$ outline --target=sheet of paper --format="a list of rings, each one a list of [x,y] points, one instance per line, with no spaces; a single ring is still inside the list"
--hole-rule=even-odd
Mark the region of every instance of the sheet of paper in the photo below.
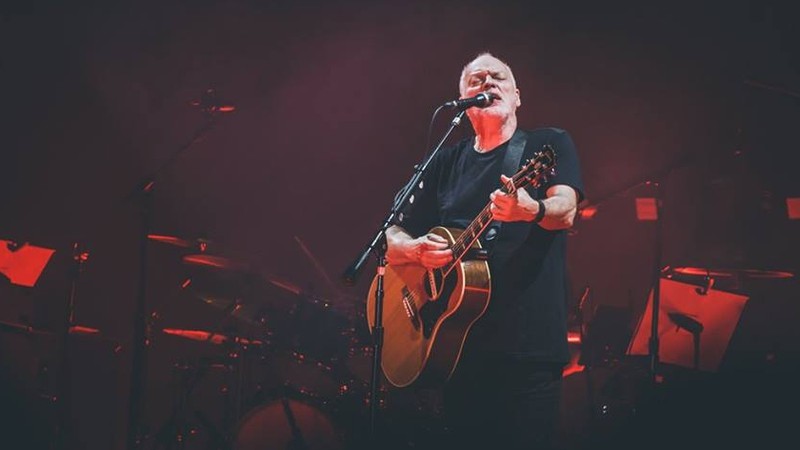
[[[28,287],[34,287],[42,272],[56,250],[47,248],[34,246],[27,243],[17,246],[11,241],[0,239],[0,274],[4,275],[10,280],[12,284]]]

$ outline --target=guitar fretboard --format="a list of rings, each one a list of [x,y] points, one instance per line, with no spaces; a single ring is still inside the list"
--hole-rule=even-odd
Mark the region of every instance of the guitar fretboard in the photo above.
[[[491,222],[493,218],[490,201],[455,241],[451,247],[454,257],[452,261],[441,268],[442,276],[446,277],[456,266]],[[528,162],[524,168],[515,174],[501,189],[506,194],[515,194],[521,186],[530,183],[536,186],[545,174],[545,170],[552,170],[555,159],[553,149],[546,145],[544,151],[538,153],[533,160]]]
[[[450,272],[461,260],[469,249],[483,232],[493,219],[493,215],[491,211],[491,203],[488,203],[477,216],[455,241],[451,247],[454,257],[452,261],[441,268],[443,272],[443,276],[447,276]],[[517,189],[514,178],[501,189],[507,194],[514,194]]]

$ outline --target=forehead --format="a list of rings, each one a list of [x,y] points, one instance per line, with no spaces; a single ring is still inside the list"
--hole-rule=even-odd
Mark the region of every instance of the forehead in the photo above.
[[[494,57],[486,55],[484,55],[472,61],[465,67],[464,76],[468,76],[469,74],[489,71],[490,72],[499,72],[510,73],[510,70],[506,64]]]

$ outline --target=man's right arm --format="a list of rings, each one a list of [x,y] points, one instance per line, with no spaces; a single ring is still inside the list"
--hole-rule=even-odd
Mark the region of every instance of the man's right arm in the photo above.
[[[416,264],[430,269],[440,267],[452,260],[452,253],[446,240],[440,236],[429,233],[414,239],[406,230],[397,225],[392,225],[386,230],[387,246],[387,262],[391,265]]]

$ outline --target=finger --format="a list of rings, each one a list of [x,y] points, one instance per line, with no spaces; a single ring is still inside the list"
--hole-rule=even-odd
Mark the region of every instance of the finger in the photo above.
[[[420,261],[422,265],[428,268],[435,268],[440,267],[449,262],[453,259],[452,255],[449,251],[445,254],[427,253],[423,256]]]
[[[440,251],[447,250],[450,246],[446,243],[430,243],[427,247],[429,251]]]
[[[516,199],[511,198],[507,196],[499,196],[494,199],[492,203],[497,209],[507,209],[511,207]]]
[[[517,192],[517,198],[518,200],[522,199],[527,200],[533,200],[525,189],[519,189]]]
[[[490,199],[494,197],[495,198],[500,198],[505,197],[508,195],[506,193],[499,189],[497,189],[490,194]]]
[[[451,255],[446,255],[439,257],[433,257],[425,258],[421,260],[422,265],[429,267],[440,267],[445,264],[449,263],[453,259]]]
[[[506,176],[502,174],[501,173],[500,180],[502,184],[506,184],[507,182],[511,181],[511,178]]]
[[[448,242],[447,239],[441,236],[434,234],[430,233],[426,235],[426,236],[428,240],[433,242],[440,243],[444,243],[446,244]]]
[[[422,253],[421,259],[424,261],[446,261],[452,258],[452,252],[449,248],[444,250],[433,250]]]
[[[508,214],[504,211],[500,210],[495,213],[493,213],[493,219],[499,221],[506,221]]]

